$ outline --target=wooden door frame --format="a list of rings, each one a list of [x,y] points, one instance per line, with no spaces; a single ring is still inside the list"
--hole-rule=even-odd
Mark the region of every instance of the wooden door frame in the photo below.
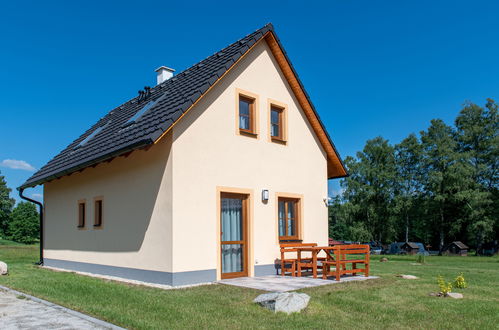
[[[225,274],[221,272],[221,278],[223,279],[248,276],[249,274],[248,265],[249,267],[248,258],[249,255],[248,250],[248,235],[249,195],[245,194],[229,192],[220,192],[220,202],[219,206],[220,210],[220,252],[220,268],[222,271],[222,258],[221,254],[222,252],[221,248],[223,244],[222,237],[222,217],[221,219],[222,211],[222,207],[221,203],[223,198],[242,199],[242,228],[243,232],[242,243],[237,242],[224,244],[243,244],[242,258],[243,256],[243,271],[239,272],[227,273]]]
[[[243,265],[246,267],[245,275],[236,275],[239,276],[254,276],[253,261],[253,246],[252,242],[253,232],[253,197],[254,193],[252,189],[237,188],[221,186],[216,186],[216,192],[216,235],[217,249],[216,253],[217,261],[217,279],[228,278],[226,275],[222,276],[221,239],[221,206],[222,194],[226,193],[246,196],[246,220],[243,228],[244,232],[246,245],[244,253],[246,258]]]

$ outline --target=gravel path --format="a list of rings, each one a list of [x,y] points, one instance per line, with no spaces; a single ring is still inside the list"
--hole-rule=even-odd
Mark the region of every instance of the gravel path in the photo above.
[[[105,329],[118,328],[111,324],[95,319],[85,315],[39,299],[10,290],[8,291],[0,287],[0,327],[2,330],[11,329]]]

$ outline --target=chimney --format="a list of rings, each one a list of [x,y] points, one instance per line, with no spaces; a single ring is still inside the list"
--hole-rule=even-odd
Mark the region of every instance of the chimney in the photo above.
[[[157,73],[157,83],[158,85],[171,78],[172,77],[175,70],[171,68],[169,68],[165,66],[162,66],[155,70]]]

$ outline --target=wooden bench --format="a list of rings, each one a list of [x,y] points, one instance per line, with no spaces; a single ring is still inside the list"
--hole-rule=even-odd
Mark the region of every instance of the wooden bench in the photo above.
[[[350,245],[340,245],[334,246],[332,250],[334,254],[334,260],[327,260],[322,262],[323,279],[327,279],[327,276],[334,275],[337,281],[339,281],[342,274],[351,274],[354,276],[358,273],[363,273],[367,278],[369,274],[370,248],[369,245],[352,244]],[[364,268],[357,268],[358,264],[364,265]],[[331,267],[334,266],[335,268],[334,272],[331,272]],[[348,269],[347,265],[352,264],[351,269]],[[348,258],[353,256],[353,258]]]
[[[280,259],[281,265],[281,275],[284,276],[288,269],[292,276],[296,276],[296,272],[298,268],[299,264],[297,256],[298,251],[300,247],[313,247],[317,246],[317,243],[293,243],[284,243],[280,244],[281,260]],[[285,253],[294,253],[296,258],[286,258]],[[306,261],[302,259],[300,265]]]

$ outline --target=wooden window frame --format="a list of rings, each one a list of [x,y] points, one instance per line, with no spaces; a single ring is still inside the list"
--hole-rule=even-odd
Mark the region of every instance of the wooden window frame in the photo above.
[[[284,145],[287,145],[288,141],[287,116],[287,111],[288,107],[287,104],[274,100],[268,98],[268,131],[268,135],[269,141]],[[272,111],[276,110],[279,111],[279,136],[272,136]]]
[[[81,229],[85,229],[86,225],[86,214],[87,216],[86,207],[86,200],[84,199],[80,200],[78,200],[77,205],[77,228],[81,230]],[[83,215],[80,208],[83,204]]]
[[[258,105],[259,103],[259,99],[258,95],[250,92],[239,89],[236,89],[236,134],[256,138],[258,138],[259,126],[259,109]],[[240,98],[250,102],[250,116],[249,114],[250,130],[240,128],[240,112],[239,106]]]
[[[93,225],[94,229],[101,229],[103,226],[103,212],[104,214],[103,208],[104,210],[103,202],[104,200],[102,196],[100,196],[94,198],[94,223]],[[100,209],[99,211],[98,205],[100,202]],[[96,220],[100,220],[99,222]]]
[[[277,195],[276,202],[277,226],[277,234],[279,242],[284,241],[301,240],[302,216],[302,198],[294,195],[293,196],[285,195]],[[294,209],[295,218],[294,221],[295,230],[295,235],[287,235],[281,236],[279,232],[279,202],[284,200],[285,204],[285,213],[284,211],[285,219],[285,234],[287,234],[288,226],[288,214],[287,210],[288,204],[285,202],[294,202],[295,211]]]

